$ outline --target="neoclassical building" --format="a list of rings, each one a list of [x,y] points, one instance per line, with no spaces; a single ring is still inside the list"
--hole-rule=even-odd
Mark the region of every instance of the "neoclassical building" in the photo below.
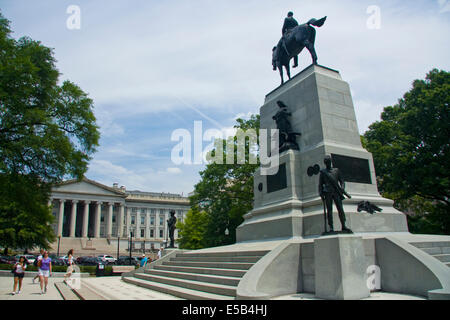
[[[170,210],[175,210],[177,219],[182,221],[189,209],[189,198],[176,194],[135,191],[129,191],[123,186],[119,187],[116,183],[111,187],[102,184],[85,178],[81,181],[73,180],[66,181],[52,188],[51,201],[55,222],[53,226],[55,233],[64,247],[77,246],[78,250],[87,249],[87,240],[92,239],[90,243],[105,250],[111,245],[111,250],[117,246],[117,240],[121,251],[126,249],[130,235],[132,235],[135,248],[158,248],[163,245],[167,237],[167,222]],[[178,235],[178,230],[175,230],[175,239]]]

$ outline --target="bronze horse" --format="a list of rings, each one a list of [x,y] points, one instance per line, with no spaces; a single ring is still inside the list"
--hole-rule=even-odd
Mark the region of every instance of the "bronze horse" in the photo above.
[[[291,59],[295,56],[301,53],[302,50],[306,47],[312,56],[313,64],[317,64],[317,56],[314,45],[315,43],[316,30],[313,26],[320,27],[324,24],[327,17],[325,17],[318,20],[316,19],[312,19],[305,24],[297,26],[288,32],[279,42],[277,46],[273,48],[272,61],[273,69],[275,72],[278,67],[281,78],[281,84],[284,84],[283,69],[283,65],[285,68],[289,79],[291,78],[290,73],[290,68],[289,64]]]

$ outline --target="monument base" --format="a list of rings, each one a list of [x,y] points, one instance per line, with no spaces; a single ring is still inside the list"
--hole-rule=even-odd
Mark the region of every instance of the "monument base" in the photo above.
[[[365,260],[360,258],[365,256],[364,244],[361,237],[340,235],[338,236],[326,237],[314,240],[315,272],[315,294],[317,298],[335,300],[353,300],[366,298],[370,296],[370,291],[366,283],[366,273]]]

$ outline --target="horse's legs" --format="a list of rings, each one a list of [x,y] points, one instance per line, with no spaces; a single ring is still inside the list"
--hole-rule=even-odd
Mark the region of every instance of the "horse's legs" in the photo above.
[[[283,70],[283,66],[281,65],[278,66],[278,67],[280,74],[281,80],[281,84],[285,83],[284,82]]]
[[[286,69],[287,74],[289,79],[291,79],[290,71],[290,67],[288,63],[285,67]]]
[[[318,60],[314,45],[313,43],[309,42],[306,46],[312,57],[313,63],[315,65],[317,65],[317,58]]]

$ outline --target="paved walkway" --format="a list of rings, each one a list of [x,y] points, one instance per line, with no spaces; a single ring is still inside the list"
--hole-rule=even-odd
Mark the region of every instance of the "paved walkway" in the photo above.
[[[47,290],[47,293],[41,295],[40,285],[38,279],[34,285],[32,282],[32,278],[24,278],[23,283],[22,290],[20,294],[12,295],[13,287],[14,282],[13,277],[0,277],[0,300],[64,300],[61,296],[55,286],[55,282],[61,282],[64,280],[61,278],[49,278]]]
[[[81,280],[83,285],[105,300],[183,300],[177,297],[162,293],[123,282],[119,276],[113,277],[84,278]],[[13,287],[13,277],[0,277],[0,300],[63,300],[62,296],[55,287],[55,283],[63,283],[63,278],[49,278],[48,290],[46,294],[41,294],[38,280],[34,285],[31,278],[24,278],[22,292],[19,294],[11,295]],[[415,296],[389,293],[379,292],[373,292],[368,300],[425,300],[425,298]],[[293,294],[272,298],[275,300],[316,300],[313,294]],[[89,295],[84,298],[90,300]]]
[[[170,295],[144,288],[127,283],[121,280],[120,276],[116,276],[112,277],[103,277],[82,279],[84,285],[107,300],[180,300],[180,298]]]

